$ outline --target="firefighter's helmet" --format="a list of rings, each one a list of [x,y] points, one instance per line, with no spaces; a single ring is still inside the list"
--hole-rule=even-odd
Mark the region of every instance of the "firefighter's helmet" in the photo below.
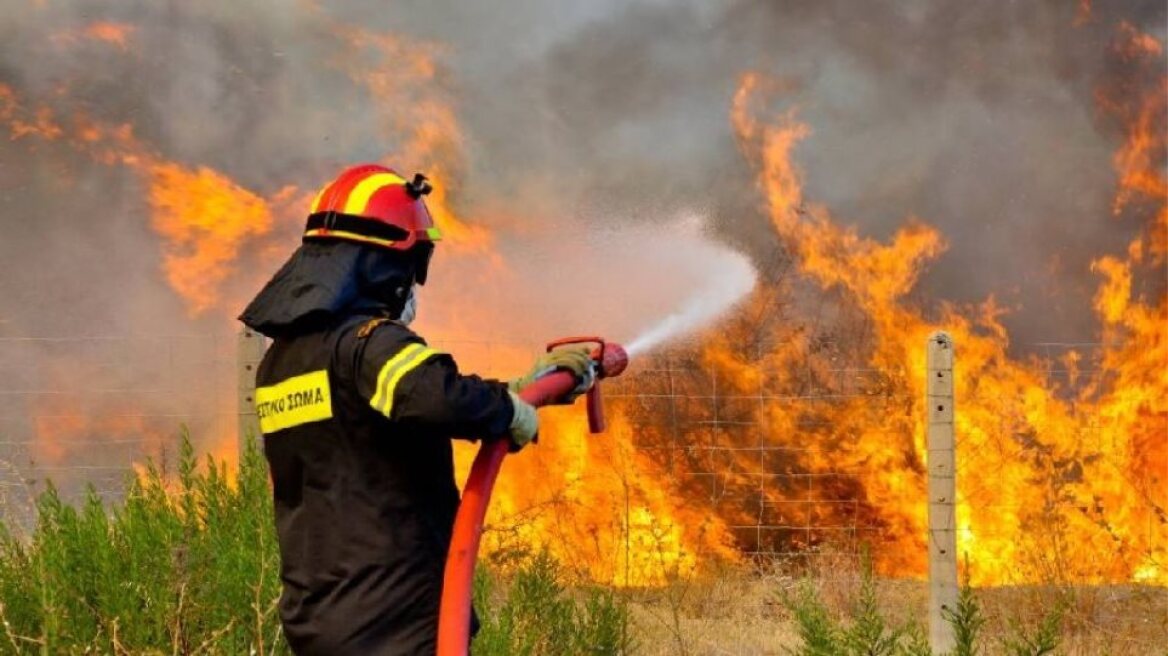
[[[312,204],[304,236],[305,240],[336,239],[374,245],[395,250],[409,250],[421,242],[436,242],[442,237],[421,197],[433,189],[424,175],[416,174],[413,180],[408,181],[390,168],[373,164],[350,167],[317,194]]]
[[[432,187],[424,175],[418,173],[409,182],[392,169],[377,164],[366,164],[349,168],[318,193],[313,202],[304,235],[304,241],[329,240],[344,240],[409,253],[414,261],[415,280],[420,284],[425,284],[434,243],[442,237],[421,197],[432,192]]]

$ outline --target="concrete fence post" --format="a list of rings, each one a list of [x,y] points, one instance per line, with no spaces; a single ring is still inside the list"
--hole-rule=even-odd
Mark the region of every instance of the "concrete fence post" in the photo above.
[[[237,386],[238,394],[237,400],[238,422],[237,444],[241,463],[248,440],[257,439],[260,435],[259,425],[255,402],[256,375],[258,366],[265,351],[265,342],[263,336],[244,326],[238,334],[236,355],[238,380]]]
[[[934,653],[949,653],[955,646],[954,629],[945,617],[956,608],[959,593],[956,548],[956,508],[954,410],[954,352],[952,339],[947,333],[938,331],[928,337],[926,399],[928,414],[926,442],[928,479],[929,642]]]

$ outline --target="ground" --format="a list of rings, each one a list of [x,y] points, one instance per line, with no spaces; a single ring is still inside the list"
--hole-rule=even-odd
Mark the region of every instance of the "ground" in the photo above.
[[[642,654],[723,655],[782,654],[799,643],[798,627],[789,611],[780,601],[781,591],[794,589],[800,581],[790,576],[731,570],[689,582],[676,582],[662,589],[630,592],[632,616]],[[985,654],[1008,654],[1003,642],[1011,633],[1011,622],[1033,627],[1059,598],[1067,598],[1069,605],[1063,625],[1061,648],[1056,653],[1081,656],[1168,655],[1168,588],[1128,586],[1042,586],[985,588],[977,591],[988,621],[981,644]],[[927,588],[924,581],[877,579],[876,588],[881,607],[894,624],[926,616]],[[829,607],[842,614],[853,601],[860,582],[854,572],[809,579]]]

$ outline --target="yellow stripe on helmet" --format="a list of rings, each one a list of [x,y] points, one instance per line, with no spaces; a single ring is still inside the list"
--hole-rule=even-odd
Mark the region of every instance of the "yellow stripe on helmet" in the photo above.
[[[325,193],[332,185],[330,184],[320,190],[313,200],[310,211],[310,214],[314,214],[320,211],[320,205]]]
[[[356,185],[349,194],[342,211],[346,214],[362,216],[365,211],[371,197],[383,187],[394,185],[405,185],[405,180],[395,174],[387,173],[378,173],[369,176]]]
[[[396,387],[402,378],[432,356],[440,354],[439,352],[421,344],[414,343],[407,346],[386,362],[381,369],[378,376],[377,391],[369,403],[373,408],[388,418],[392,413]]]
[[[387,247],[394,247],[398,242],[393,240],[389,240],[366,236],[347,231],[321,229],[307,230],[304,235],[306,237],[329,237]]]

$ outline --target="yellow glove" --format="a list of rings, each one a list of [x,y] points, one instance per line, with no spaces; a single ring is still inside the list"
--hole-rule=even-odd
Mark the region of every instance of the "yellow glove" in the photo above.
[[[507,383],[510,391],[517,392],[541,377],[560,369],[569,371],[582,383],[560,403],[570,403],[580,394],[586,391],[594,381],[594,362],[591,357],[592,348],[585,346],[573,346],[556,349],[539,357],[528,374]]]
[[[511,446],[509,452],[514,453],[520,450],[529,443],[538,440],[538,419],[535,407],[520,399],[515,393],[511,391],[510,395],[513,403],[514,411],[510,427]]]

